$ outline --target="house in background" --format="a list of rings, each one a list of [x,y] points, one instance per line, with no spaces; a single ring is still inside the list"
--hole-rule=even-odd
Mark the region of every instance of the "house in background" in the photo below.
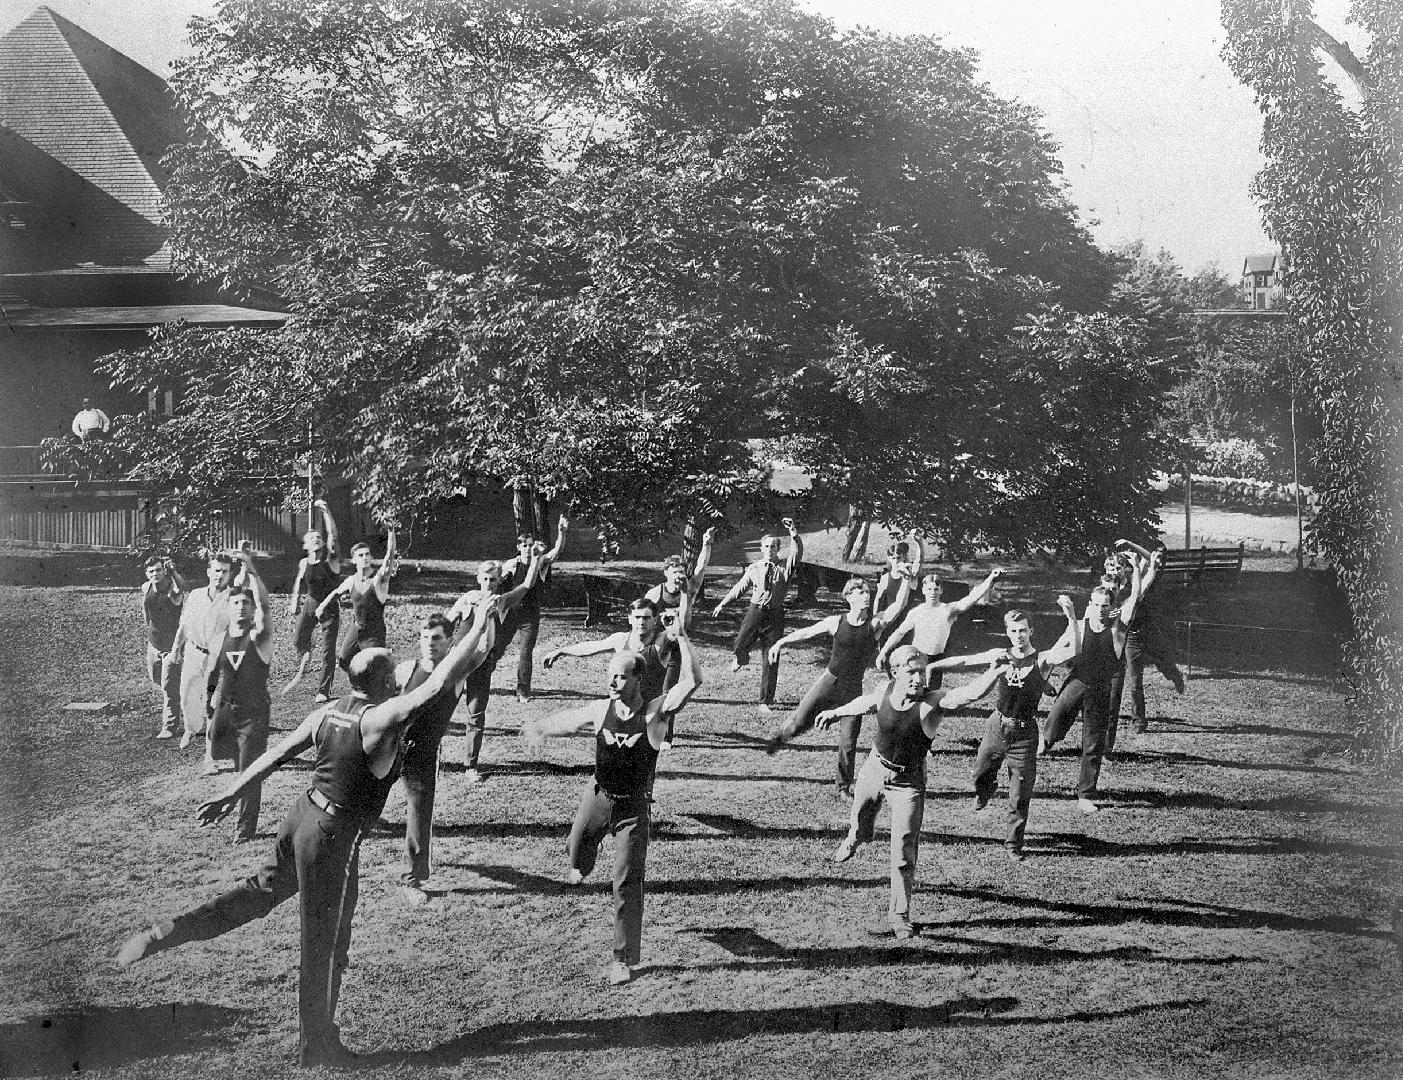
[[[0,541],[123,549],[136,539],[147,494],[109,481],[98,483],[40,473],[37,445],[42,438],[67,433],[84,397],[111,415],[149,408],[168,412],[179,404],[160,387],[138,397],[114,391],[96,369],[96,360],[110,352],[143,347],[153,327],[179,320],[202,327],[276,327],[286,319],[271,296],[253,307],[175,275],[161,201],[168,178],[159,162],[168,147],[185,136],[165,80],[43,6],[0,38],[0,386]],[[270,520],[264,539],[271,546],[284,530]]]
[[[1282,297],[1282,275],[1285,267],[1283,258],[1275,253],[1260,255],[1250,255],[1245,258],[1242,276],[1243,299],[1251,310],[1272,310],[1280,304]]]

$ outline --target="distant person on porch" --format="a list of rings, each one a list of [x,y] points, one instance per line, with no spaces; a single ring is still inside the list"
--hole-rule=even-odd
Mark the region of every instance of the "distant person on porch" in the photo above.
[[[75,416],[72,423],[73,434],[83,443],[105,438],[110,430],[111,422],[108,416],[100,409],[94,406],[91,399],[83,398],[81,410]]]

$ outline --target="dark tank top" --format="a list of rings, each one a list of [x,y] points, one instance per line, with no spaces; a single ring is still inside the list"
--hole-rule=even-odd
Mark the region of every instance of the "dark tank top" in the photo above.
[[[1108,625],[1099,632],[1093,632],[1083,623],[1081,645],[1073,666],[1074,674],[1088,685],[1103,686],[1110,683],[1119,670],[1121,660],[1115,655],[1112,625]]]
[[[251,632],[237,637],[226,633],[216,661],[217,679],[215,706],[236,705],[243,710],[267,713],[271,707],[268,685],[269,664],[262,659],[255,644],[254,636]]]
[[[314,740],[317,756],[312,778],[312,786],[330,801],[342,809],[377,818],[400,771],[397,759],[383,779],[373,774],[363,747],[361,720],[372,704],[359,696],[351,695],[341,699],[325,713]]]
[[[541,593],[550,576],[550,565],[546,564],[537,582],[525,593],[509,615],[509,619],[517,625],[530,620],[541,612]],[[514,564],[510,574],[504,575],[498,586],[498,592],[504,594],[524,583],[529,572],[530,562],[522,562],[518,559]]]
[[[303,583],[306,594],[315,607],[325,600],[334,591],[341,578],[325,559],[317,562],[307,562],[303,575]],[[334,606],[330,606],[324,614],[328,617],[338,617],[339,609]]]
[[[925,756],[929,751],[933,741],[924,731],[920,721],[922,703],[918,701],[905,710],[897,710],[890,702],[893,687],[890,683],[883,693],[876,712],[877,724],[874,745],[879,756],[889,765],[902,771],[905,776],[889,782],[911,786],[923,781]]]
[[[459,696],[457,684],[451,681],[426,703],[413,710],[408,721],[404,736],[406,745],[442,737],[447,730],[453,713],[457,707]],[[432,673],[426,671],[417,662],[400,693],[407,693],[419,687],[430,678]]]
[[[833,637],[827,671],[841,681],[860,683],[864,672],[873,662],[877,647],[876,636],[870,619],[858,626],[853,625],[846,616],[841,616],[838,628]]]
[[[1038,705],[1046,687],[1046,681],[1036,653],[1024,658],[1013,658],[1013,668],[1000,680],[997,704],[997,711],[1004,716],[1026,722],[1035,718]]]
[[[371,578],[367,587],[362,590],[352,586],[350,590],[352,608],[356,626],[361,637],[385,639],[384,604],[380,599]]]
[[[666,688],[675,683],[680,673],[680,650],[672,639],[660,634],[654,641],[640,650],[644,660],[644,668],[640,683],[645,702],[650,701],[664,692]]]
[[[606,719],[596,735],[596,783],[606,792],[616,797],[642,796],[647,793],[659,752],[650,743],[646,728],[646,706],[628,720],[620,719],[617,704],[611,700],[607,705]]]

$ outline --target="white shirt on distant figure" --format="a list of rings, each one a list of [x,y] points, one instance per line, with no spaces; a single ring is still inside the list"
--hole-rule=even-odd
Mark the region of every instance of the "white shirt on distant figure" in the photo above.
[[[112,425],[109,417],[100,409],[92,406],[91,402],[85,399],[83,403],[83,407],[75,416],[72,423],[72,432],[81,440],[85,441],[95,432],[107,433]]]

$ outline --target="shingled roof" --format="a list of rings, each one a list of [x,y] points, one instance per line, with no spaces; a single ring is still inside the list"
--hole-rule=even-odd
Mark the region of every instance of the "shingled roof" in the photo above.
[[[0,39],[0,143],[7,152],[0,156],[0,183],[29,204],[23,211],[27,233],[34,239],[28,264],[37,259],[54,266],[75,265],[137,266],[169,270],[170,258],[160,200],[167,177],[158,164],[163,152],[184,136],[170,92],[164,80],[49,9],[42,6]]]

